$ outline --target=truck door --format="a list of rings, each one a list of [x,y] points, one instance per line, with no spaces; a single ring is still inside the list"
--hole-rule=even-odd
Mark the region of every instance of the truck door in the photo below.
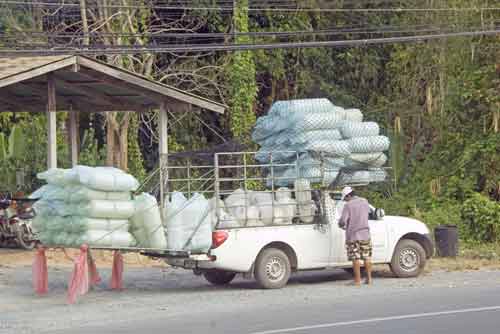
[[[387,231],[385,222],[382,220],[369,220],[370,231],[371,235],[373,250],[372,262],[385,262],[387,250]]]
[[[327,197],[325,203],[325,212],[329,223],[331,236],[330,251],[330,257],[329,261],[331,266],[343,264],[348,262],[347,257],[347,253],[345,247],[345,231],[338,226],[338,221],[340,217],[342,210],[344,202],[340,201],[334,201],[331,197]]]
[[[345,246],[345,230],[338,227],[338,220],[341,214],[344,202],[340,201],[334,201],[333,204],[337,210],[334,212],[335,216],[329,219],[334,221],[331,225],[332,240],[330,258],[331,265],[340,265],[349,264],[347,253]],[[386,225],[383,220],[369,220],[370,231],[373,249],[372,261],[381,263],[385,262],[387,250],[387,234]]]

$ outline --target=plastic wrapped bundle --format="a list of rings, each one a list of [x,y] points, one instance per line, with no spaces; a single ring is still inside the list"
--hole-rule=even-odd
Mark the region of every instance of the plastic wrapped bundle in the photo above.
[[[138,247],[160,249],[167,249],[167,244],[162,223],[160,212],[156,198],[146,193],[141,194],[134,199],[135,212],[131,218],[131,232],[137,240]]]
[[[95,200],[123,201],[128,201],[132,200],[130,192],[116,192],[118,191],[108,192],[95,190],[87,187],[81,186],[70,186],[65,188],[68,195],[67,200],[74,203]]]
[[[50,201],[43,199],[36,202],[33,206],[36,212],[41,215],[62,216],[83,216],[93,218],[129,219],[134,213],[135,208],[133,201],[117,201],[95,200],[84,202],[71,204],[61,201]]]
[[[346,121],[361,122],[363,121],[363,113],[358,109],[345,109],[344,118]]]
[[[120,231],[128,232],[129,226],[129,220],[105,219],[99,219],[77,216],[69,216],[65,217],[57,216],[52,216],[36,215],[33,220],[33,228],[36,230],[51,230],[55,232],[79,233],[83,233],[89,230]]]
[[[231,206],[226,204],[226,208],[231,216],[238,220],[240,226],[261,226],[262,224],[260,221],[259,211],[258,207],[251,205],[246,204],[242,201],[240,202],[233,202]]]
[[[302,99],[282,101],[276,101],[272,106],[269,113],[273,115],[277,115],[281,117],[288,117],[290,113],[318,113],[331,112],[335,110],[335,106],[326,98],[318,98],[314,99]]]
[[[139,182],[131,175],[126,173],[119,169],[110,167],[95,167],[95,168],[84,166],[77,166],[72,169],[73,176],[77,181],[80,184],[96,190],[112,192],[116,191],[118,192],[135,191],[139,186]]]
[[[293,185],[297,177],[302,178],[306,179],[312,183],[322,183],[327,185],[333,182],[336,178],[339,172],[339,169],[330,169],[324,168],[323,174],[320,167],[312,167],[305,169],[301,169],[300,173],[301,174],[297,176],[296,169],[292,168],[287,169],[282,173],[275,173],[274,186],[286,186]],[[267,181],[267,186],[271,188],[271,180],[269,177]]]
[[[383,182],[386,177],[386,173],[383,169],[377,168],[373,168],[371,169],[358,171],[348,172],[343,172],[339,180],[339,185],[355,184],[359,183],[361,184],[365,184],[373,182]]]
[[[277,146],[272,148],[270,147],[261,147],[255,155],[256,160],[263,163],[269,163],[272,157],[273,162],[279,162],[289,160],[297,155],[296,151],[293,150],[293,147],[287,146]]]
[[[311,191],[311,186],[310,182],[306,179],[298,179],[294,181],[295,196],[297,201],[298,209],[298,213],[300,217],[300,220],[306,223],[312,223],[314,219],[314,204],[312,200]]]
[[[87,244],[92,247],[100,247],[123,248],[132,247],[136,246],[136,241],[131,233],[123,231],[117,231],[95,230],[90,230],[82,235],[76,235],[76,238],[73,238],[73,235],[69,234],[67,236],[69,245],[74,247],[83,244]],[[63,244],[62,242],[57,244]]]
[[[250,202],[251,205],[259,206],[262,203],[268,203],[272,201],[272,197],[273,197],[271,192],[264,191],[262,192],[258,191],[254,191],[249,194]]]
[[[196,252],[205,252],[211,247],[212,239],[212,230],[209,203],[201,194],[196,193],[188,200],[180,193],[172,193],[172,200],[166,206],[165,211],[166,215],[167,241],[169,248],[173,250],[184,250]]]
[[[293,219],[296,215],[296,201],[290,198],[286,198],[278,201],[273,201],[261,203],[258,207],[260,218],[261,224],[267,226],[272,225],[285,225],[292,224]]]
[[[357,137],[364,137],[375,136],[379,135],[380,130],[378,124],[374,122],[359,122],[345,121],[338,127],[343,137],[347,139]]]
[[[324,152],[329,155],[343,157],[347,156],[351,153],[350,146],[350,142],[343,140],[334,141],[324,140],[319,140],[305,145],[305,150],[310,151],[320,152]]]
[[[252,134],[252,140],[259,143],[261,142],[270,136],[274,135],[288,128],[290,124],[288,122],[284,121],[279,118],[274,116],[269,115],[267,116],[260,117],[257,121]]]
[[[321,112],[323,113],[300,114],[296,114],[292,116],[289,120],[295,131],[306,131],[326,129],[333,129],[337,127],[343,120],[342,116],[337,113],[327,112]]]
[[[390,142],[388,137],[382,136],[373,136],[371,137],[359,137],[353,138],[346,140],[352,153],[366,153],[381,152],[389,150]]]
[[[342,139],[341,133],[336,129],[322,129],[318,130],[314,130],[306,131],[298,133],[294,133],[289,139],[290,143],[294,144],[298,144],[311,143],[320,140],[329,140],[333,141]]]
[[[352,153],[349,157],[345,158],[345,165],[348,167],[354,167],[358,168],[367,167],[381,167],[385,165],[387,161],[387,156],[381,152],[375,153]]]

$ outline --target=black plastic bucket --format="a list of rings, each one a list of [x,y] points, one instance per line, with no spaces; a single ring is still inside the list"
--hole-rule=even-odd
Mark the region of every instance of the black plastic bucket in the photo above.
[[[434,230],[435,240],[437,255],[443,257],[456,257],[458,254],[458,231],[457,226],[451,225],[439,225]]]

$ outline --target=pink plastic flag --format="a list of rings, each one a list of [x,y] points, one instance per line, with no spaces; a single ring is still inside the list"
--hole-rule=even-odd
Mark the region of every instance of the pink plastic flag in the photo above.
[[[48,280],[47,261],[45,252],[45,248],[41,246],[38,246],[35,255],[32,267],[32,274],[33,286],[35,291],[38,295],[42,295],[48,293]]]
[[[73,271],[69,282],[67,302],[71,304],[75,303],[78,296],[83,295],[87,293],[89,289],[89,269],[87,255],[88,257],[88,246],[85,244],[80,247],[80,253],[76,259]]]
[[[89,250],[88,255],[89,270],[90,276],[90,284],[92,285],[96,285],[100,283],[101,282],[101,278],[97,270],[95,262]]]
[[[113,260],[112,270],[111,283],[111,288],[113,289],[122,290],[123,288],[123,257],[120,251],[114,251]]]

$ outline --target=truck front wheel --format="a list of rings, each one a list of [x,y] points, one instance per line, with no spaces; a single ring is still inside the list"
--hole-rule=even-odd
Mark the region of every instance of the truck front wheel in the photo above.
[[[203,274],[204,278],[209,282],[214,285],[224,285],[228,284],[235,278],[236,274],[237,273],[225,271],[222,270],[212,269],[210,270],[204,271]]]
[[[257,258],[255,266],[255,278],[261,287],[267,289],[276,289],[281,288],[287,284],[291,274],[291,267],[289,258],[282,250],[274,248],[269,248],[262,251]]]
[[[423,247],[416,241],[408,239],[404,239],[399,241],[395,248],[395,249],[390,266],[392,271],[396,276],[401,278],[416,277],[423,271],[426,261],[426,253]]]

